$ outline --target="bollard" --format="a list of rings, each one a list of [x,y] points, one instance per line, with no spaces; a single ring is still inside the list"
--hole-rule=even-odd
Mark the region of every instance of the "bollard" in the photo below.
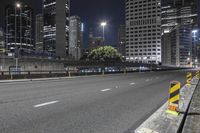
[[[71,72],[68,72],[68,76],[71,77]]]
[[[11,75],[11,80],[13,80],[13,76],[11,71],[10,77]]]
[[[200,71],[196,71],[196,72],[195,76],[197,80],[200,78]]]
[[[188,72],[186,78],[186,84],[189,86],[191,86],[192,77],[192,73],[190,72]]]
[[[102,72],[102,75],[105,75],[104,69]]]
[[[176,116],[180,115],[179,114],[178,109],[179,109],[180,93],[181,83],[177,81],[172,81],[170,84],[169,94],[168,103],[168,110],[165,112]]]
[[[126,69],[124,69],[124,74],[126,74]]]

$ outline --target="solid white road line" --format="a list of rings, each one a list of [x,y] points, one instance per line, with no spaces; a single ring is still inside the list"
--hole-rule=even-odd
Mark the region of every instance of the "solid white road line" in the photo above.
[[[112,89],[110,88],[101,90],[103,92],[110,91]]]
[[[130,85],[135,85],[135,83],[130,83]]]
[[[50,101],[52,102],[41,103],[43,104],[34,105],[34,108],[36,108],[48,105],[58,103],[60,101]]]
[[[147,79],[144,81],[148,82],[151,80]]]

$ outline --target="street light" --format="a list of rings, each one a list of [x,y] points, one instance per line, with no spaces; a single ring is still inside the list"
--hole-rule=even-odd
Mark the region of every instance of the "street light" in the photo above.
[[[101,25],[103,28],[103,50],[104,52],[105,39],[105,34],[104,36],[105,28],[106,24],[107,26],[107,21],[106,23],[105,21],[101,23]],[[103,62],[103,68],[102,73],[104,74],[105,69],[104,64]]]
[[[194,34],[198,32],[198,30],[193,30],[192,33],[194,33]]]
[[[101,25],[102,26],[106,26],[108,24],[106,22],[102,22]]]
[[[21,4],[20,3],[16,3],[16,7],[19,8],[21,7]]]
[[[18,56],[17,58],[18,54],[17,40],[17,17],[16,19],[17,15],[16,17],[17,14],[17,10],[16,12],[17,8],[20,9],[20,44],[21,42],[21,4],[20,3],[16,3],[15,8],[15,56],[16,70],[15,70],[17,73],[18,65]]]
[[[107,25],[107,22],[102,22],[101,25],[103,28],[103,43],[105,46],[105,32],[104,34],[105,30],[105,26]]]
[[[196,38],[196,34],[198,31],[199,30],[194,30],[191,32],[195,35],[193,36],[194,40],[194,57],[193,55],[195,62],[194,60],[196,66],[198,63],[197,50]]]

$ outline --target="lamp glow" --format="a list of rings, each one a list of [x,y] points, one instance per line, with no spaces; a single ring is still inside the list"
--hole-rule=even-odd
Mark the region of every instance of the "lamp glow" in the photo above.
[[[20,3],[16,3],[16,7],[19,8],[21,7],[21,4]]]
[[[101,26],[105,27],[107,24],[106,22],[102,22],[101,25]]]
[[[197,30],[193,30],[192,33],[197,33],[199,31]]]

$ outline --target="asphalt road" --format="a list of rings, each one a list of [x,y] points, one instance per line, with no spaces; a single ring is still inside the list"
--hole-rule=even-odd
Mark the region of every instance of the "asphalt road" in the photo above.
[[[133,133],[133,130],[139,126],[142,122],[167,100],[169,84],[170,81],[177,80],[184,84],[185,80],[186,71],[172,71],[168,72],[154,72],[123,74],[101,76],[81,77],[67,79],[40,81],[36,81],[12,83],[0,83],[0,133]]]

